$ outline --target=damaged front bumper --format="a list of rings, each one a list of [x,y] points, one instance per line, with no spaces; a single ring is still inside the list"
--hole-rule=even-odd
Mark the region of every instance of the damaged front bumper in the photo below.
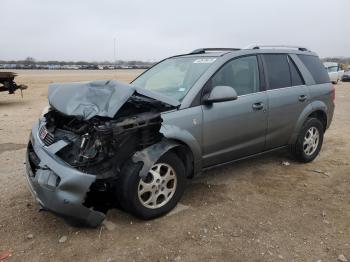
[[[61,140],[49,146],[45,146],[39,137],[42,124],[38,121],[33,126],[26,156],[26,176],[30,190],[35,198],[42,208],[69,219],[94,227],[99,225],[105,219],[105,214],[87,207],[83,205],[88,191],[91,185],[97,178],[93,175],[83,173],[78,170],[71,167],[54,154],[66,145],[65,141]]]

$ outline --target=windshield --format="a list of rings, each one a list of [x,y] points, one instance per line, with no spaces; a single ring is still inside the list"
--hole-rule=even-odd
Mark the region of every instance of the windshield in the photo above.
[[[210,66],[217,58],[212,57],[176,57],[167,59],[156,65],[147,71],[131,83],[134,86],[141,87],[171,97],[180,101],[182,100],[190,89],[199,78]]]

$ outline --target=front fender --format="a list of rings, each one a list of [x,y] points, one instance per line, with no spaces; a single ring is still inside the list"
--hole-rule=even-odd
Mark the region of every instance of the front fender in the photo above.
[[[296,141],[299,133],[304,123],[310,114],[311,114],[316,111],[322,111],[328,116],[327,112],[328,110],[327,106],[324,102],[320,101],[315,101],[306,106],[300,115],[297,121],[292,134],[290,138],[288,143],[290,144],[294,144]]]
[[[149,171],[153,165],[157,162],[160,157],[170,150],[177,147],[181,145],[175,141],[170,140],[166,139],[164,139],[159,142],[148,147],[140,151],[137,151],[132,157],[132,161],[135,163],[139,163],[140,161],[143,165],[139,173],[140,177],[146,177]]]
[[[201,147],[198,141],[199,138],[200,140],[200,134],[196,134],[197,138],[192,133],[185,129],[179,127],[175,125],[169,125],[165,124],[160,131],[167,139],[176,140],[174,141],[179,141],[179,143],[185,144],[191,151],[193,156],[194,166],[194,171],[193,169],[195,175],[201,172],[202,164],[202,154]],[[201,132],[201,130],[198,131]]]

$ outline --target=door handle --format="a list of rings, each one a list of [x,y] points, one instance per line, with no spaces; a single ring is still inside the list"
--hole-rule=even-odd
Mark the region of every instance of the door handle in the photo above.
[[[263,109],[264,105],[262,102],[256,102],[258,103],[254,103],[252,106],[253,110],[259,110]]]
[[[307,100],[307,95],[300,95],[298,99],[299,99],[300,102],[303,102]]]

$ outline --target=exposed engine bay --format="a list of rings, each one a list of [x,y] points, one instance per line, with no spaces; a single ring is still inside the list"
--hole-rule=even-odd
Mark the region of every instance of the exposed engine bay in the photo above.
[[[162,123],[161,112],[173,109],[174,107],[157,100],[139,95],[134,94],[119,110],[114,118],[95,116],[87,120],[76,116],[67,116],[58,111],[53,108],[44,115],[45,126],[44,124],[39,132],[39,136],[47,147],[60,140],[63,140],[69,144],[56,153],[58,156],[69,165],[85,173],[96,175],[96,180],[92,185],[85,201],[84,205],[102,211],[106,211],[111,204],[113,188],[117,182],[119,175],[124,163],[129,160],[134,153],[160,141],[163,136],[159,131]]]

